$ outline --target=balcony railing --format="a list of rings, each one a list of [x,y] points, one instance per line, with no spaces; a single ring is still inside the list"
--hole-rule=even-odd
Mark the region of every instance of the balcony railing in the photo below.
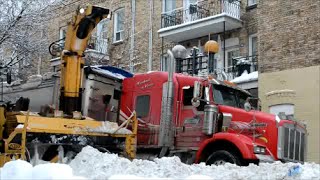
[[[88,44],[87,48],[90,49],[97,51],[99,53],[103,54],[107,54],[108,50],[108,40],[103,38],[99,38],[94,36],[92,36],[89,41]]]
[[[232,65],[228,67],[225,69],[221,68],[217,68],[217,64],[215,64],[216,60],[211,58],[211,59],[206,55],[201,53],[195,52],[193,52],[190,56],[185,59],[176,59],[176,72],[179,73],[185,73],[191,75],[202,75],[215,74],[218,79],[220,79],[231,80],[237,77],[241,76],[244,71],[247,71],[247,73],[250,73],[258,70],[258,66],[257,55],[253,56],[237,57],[232,59]]]
[[[161,27],[164,28],[177,25],[186,23],[194,21],[208,17],[224,13],[230,16],[235,18],[240,19],[240,1],[236,0],[220,0],[210,3],[207,1],[201,1],[195,4],[190,4],[188,8],[179,8],[172,11],[166,12],[162,14],[161,19]]]

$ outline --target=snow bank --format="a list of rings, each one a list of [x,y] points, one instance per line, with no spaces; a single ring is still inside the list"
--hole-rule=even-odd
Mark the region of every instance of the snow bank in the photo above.
[[[199,164],[189,165],[183,164],[178,157],[166,157],[152,161],[144,160],[136,160],[131,161],[125,158],[119,157],[116,154],[102,153],[95,149],[87,145],[71,162],[70,165],[76,175],[86,177],[92,179],[138,179],[143,179],[158,178],[181,179],[262,179],[318,179],[320,175],[320,165],[313,163],[305,163],[304,165],[291,163],[284,164],[280,162],[276,162],[271,164],[267,163],[263,163],[258,166],[252,164],[247,167],[241,167],[231,164],[227,164],[223,166],[207,166],[203,163]],[[301,166],[301,171],[298,175],[292,176],[288,176],[289,169],[296,165]]]
[[[246,71],[244,71],[241,76],[238,77],[232,80],[231,81],[231,82],[236,83],[242,83],[251,81],[258,80],[258,71],[254,71],[254,72],[248,74],[248,72]]]
[[[49,180],[54,179],[84,179],[86,178],[75,176],[74,177],[71,167],[65,164],[58,164],[54,163],[42,164],[32,167],[33,166],[29,163],[25,161],[19,160],[15,160],[17,161],[11,161],[5,164],[3,168],[0,169],[0,179],[6,180],[13,179],[29,179],[27,180],[34,179],[45,179]]]
[[[132,130],[131,132],[130,130],[125,128],[120,128],[119,130],[119,127],[117,123],[108,121],[104,121],[103,123],[102,121],[102,126],[100,126],[96,128],[92,128],[87,130],[91,132],[96,132],[109,133],[111,134],[116,132],[118,134],[132,134]]]
[[[187,180],[200,179],[204,180],[229,179],[245,180],[256,179],[258,180],[263,179],[269,180],[280,179],[286,179],[291,180],[304,179],[309,180],[314,179],[318,180],[320,176],[320,164],[310,163],[301,164],[276,162],[271,164],[267,163],[262,163],[258,166],[251,164],[246,167],[241,167],[231,164],[226,164],[222,166],[207,166],[203,163],[199,164],[189,165],[183,164],[178,157],[166,157],[152,161],[144,160],[135,160],[131,161],[125,158],[120,157],[116,154],[102,153],[92,147],[88,146],[81,151],[69,165],[63,164],[55,164],[51,163],[38,165],[34,167],[30,164],[24,161],[19,160],[8,162],[0,171],[0,179],[84,179],[83,177],[90,179],[107,179],[111,180],[134,179],[141,179],[145,180],[150,179],[183,179]],[[294,167],[298,167],[298,172],[293,172]]]

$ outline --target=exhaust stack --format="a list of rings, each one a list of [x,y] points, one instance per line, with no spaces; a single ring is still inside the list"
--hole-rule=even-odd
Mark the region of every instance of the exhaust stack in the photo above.
[[[162,149],[160,153],[160,157],[164,156],[167,152],[169,148],[173,146],[173,135],[174,131],[173,126],[173,109],[174,89],[173,76],[175,67],[175,63],[174,63],[176,58],[180,58],[182,59],[186,57],[186,49],[184,46],[180,45],[176,45],[172,50],[173,51],[169,50],[167,52],[169,56],[170,65],[169,67],[168,78],[168,82],[164,84],[163,85],[162,109],[161,116],[160,126],[159,139],[159,146],[163,148]]]

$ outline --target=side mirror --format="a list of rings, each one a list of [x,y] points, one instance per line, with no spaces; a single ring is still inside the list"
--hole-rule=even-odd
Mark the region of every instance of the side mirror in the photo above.
[[[202,90],[201,86],[202,86],[200,82],[201,81],[195,81],[194,84],[193,97],[191,101],[191,102],[194,107],[198,107],[200,105],[200,101],[199,100],[201,97],[201,88]]]
[[[247,111],[247,112],[251,110],[252,108],[250,103],[249,102],[245,102],[244,107],[245,111]]]
[[[199,81],[195,81],[194,84],[193,98],[201,98],[201,94],[200,96],[201,92],[201,86],[202,86],[200,82]]]

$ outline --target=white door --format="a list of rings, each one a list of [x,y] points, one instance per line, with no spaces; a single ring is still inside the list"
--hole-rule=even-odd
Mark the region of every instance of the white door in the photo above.
[[[189,22],[197,19],[197,15],[196,11],[193,11],[197,9],[190,9],[193,7],[189,5],[196,5],[198,4],[198,0],[184,0],[183,2],[184,10],[183,12],[184,22]]]

